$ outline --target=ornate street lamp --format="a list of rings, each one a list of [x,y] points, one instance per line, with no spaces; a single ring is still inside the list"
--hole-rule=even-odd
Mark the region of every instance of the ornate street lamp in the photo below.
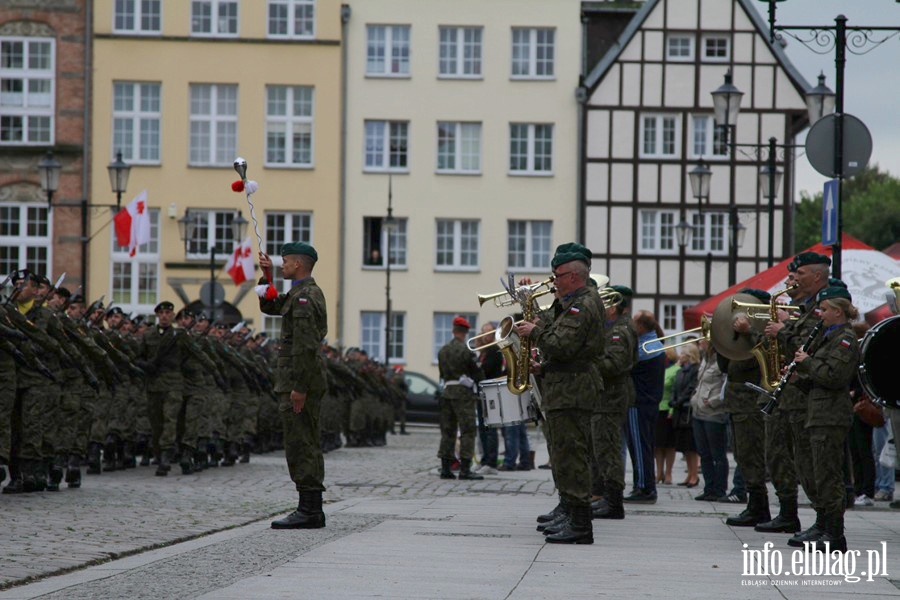
[[[809,120],[809,125],[811,126],[824,116],[828,115],[834,112],[835,108],[835,94],[830,88],[825,85],[825,75],[821,71],[818,80],[818,85],[807,92],[805,97]]]
[[[62,166],[54,157],[52,152],[48,151],[38,165],[41,189],[47,194],[48,209],[52,209],[52,199],[53,195],[58,189],[61,170]]]
[[[121,202],[122,194],[126,191],[130,172],[131,166],[122,161],[122,152],[117,152],[116,159],[107,166],[110,183],[113,192],[117,197],[117,210],[121,208]]]

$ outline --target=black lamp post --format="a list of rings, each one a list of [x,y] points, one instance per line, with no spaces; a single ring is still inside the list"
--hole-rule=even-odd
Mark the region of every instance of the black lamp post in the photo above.
[[[702,161],[696,167],[689,172],[689,178],[693,196],[698,200],[698,210],[702,209],[703,199],[708,199],[709,195],[711,175],[711,171]],[[676,232],[679,244],[683,249],[690,243],[693,229],[687,222],[683,221],[676,228]],[[711,278],[712,252],[708,249],[705,260],[705,296],[709,297],[711,294]]]
[[[40,181],[41,189],[47,194],[48,210],[52,208],[52,199],[53,195],[58,189],[62,166],[55,158],[52,152],[48,151],[43,158],[38,164],[38,168],[40,176]]]
[[[385,262],[386,282],[386,313],[385,336],[385,366],[389,365],[391,337],[391,329],[392,309],[390,280],[392,256],[392,235],[397,226],[397,220],[393,217],[392,206],[392,179],[389,173],[389,182],[387,215],[382,223],[382,228],[385,234],[385,251],[382,256]]]
[[[768,254],[767,265],[770,269],[774,263],[774,215],[775,199],[777,195],[777,189],[780,187],[783,174],[782,170],[777,168],[776,161],[776,137],[769,137],[767,164],[760,169],[759,176],[760,187],[768,201],[768,210],[769,214],[768,223]]]
[[[122,161],[122,152],[117,152],[116,159],[107,166],[110,183],[112,190],[116,195],[117,201],[117,210],[121,208],[121,202],[122,194],[126,191],[130,172],[131,166]]]

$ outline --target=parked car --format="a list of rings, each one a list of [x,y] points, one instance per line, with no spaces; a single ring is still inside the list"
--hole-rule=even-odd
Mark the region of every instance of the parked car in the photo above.
[[[440,411],[439,407],[440,389],[439,384],[426,375],[415,372],[405,371],[404,376],[408,389],[406,409],[406,417],[408,422],[440,423]]]

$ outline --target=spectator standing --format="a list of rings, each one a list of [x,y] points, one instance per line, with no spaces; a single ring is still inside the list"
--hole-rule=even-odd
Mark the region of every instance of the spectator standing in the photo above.
[[[894,469],[885,466],[880,463],[880,459],[881,453],[885,445],[891,437],[891,423],[889,418],[886,418],[884,426],[873,428],[872,445],[873,457],[875,465],[875,501],[892,501],[893,499],[895,482],[894,477]]]
[[[668,485],[672,485],[672,471],[676,454],[675,445],[675,433],[673,425],[670,403],[672,399],[673,389],[675,378],[680,368],[678,360],[678,351],[674,348],[669,348],[665,350],[667,367],[664,376],[664,386],[663,397],[660,403],[657,415],[655,434],[655,447],[654,452],[656,463],[656,482]]]
[[[676,375],[673,386],[672,409],[673,407],[672,421],[675,434],[675,450],[684,454],[687,465],[687,477],[680,485],[690,488],[695,487],[699,481],[699,464],[700,460],[694,443],[691,419],[691,398],[696,388],[700,361],[699,348],[694,342],[682,347],[679,359],[680,368]]]
[[[488,427],[484,424],[481,401],[477,405],[479,429],[479,435],[483,453],[480,464],[476,471],[481,474],[495,474],[498,461],[498,433],[496,428]],[[486,347],[480,351],[478,361],[486,379],[493,379],[501,377],[505,374],[502,354],[496,344]],[[481,329],[482,334],[493,332],[497,327],[497,322],[488,322],[483,325]],[[485,335],[485,341],[479,343],[483,345],[490,342]]]
[[[725,497],[728,483],[729,464],[726,451],[728,418],[724,405],[724,375],[718,367],[716,353],[708,341],[703,339],[699,342],[702,357],[698,373],[698,383],[690,402],[692,409],[692,424],[695,444],[700,457],[700,464],[704,482],[703,493],[696,497],[697,500],[718,500]]]

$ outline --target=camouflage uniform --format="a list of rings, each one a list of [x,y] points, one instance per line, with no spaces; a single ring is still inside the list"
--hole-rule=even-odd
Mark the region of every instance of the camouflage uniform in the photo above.
[[[13,410],[16,394],[16,376],[17,368],[15,355],[19,355],[21,360],[21,353],[16,347],[22,334],[13,328],[0,323],[0,464],[9,465],[11,440],[11,425]]]
[[[440,376],[445,385],[440,403],[440,418],[441,438],[437,456],[443,460],[452,460],[455,456],[455,445],[458,427],[460,442],[460,461],[471,461],[474,455],[477,429],[475,404],[478,400],[474,390],[459,383],[459,377],[466,376],[475,382],[483,381],[484,376],[476,362],[474,353],[469,350],[464,341],[454,337],[442,347],[438,354]]]
[[[147,330],[142,338],[140,355],[149,377],[148,384],[148,412],[153,432],[153,442],[154,450],[161,452],[160,473],[174,455],[176,440],[176,431],[178,416],[182,404],[183,386],[183,378],[181,367],[184,360],[184,355],[181,342],[188,335],[184,331],[171,326],[164,328],[157,325]]]

